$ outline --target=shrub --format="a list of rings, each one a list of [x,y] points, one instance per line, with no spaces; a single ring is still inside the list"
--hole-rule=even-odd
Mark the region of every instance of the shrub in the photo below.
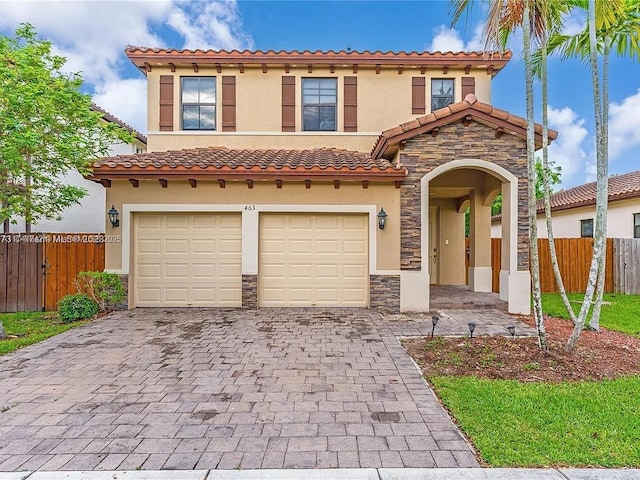
[[[111,307],[121,302],[125,296],[125,292],[121,281],[117,274],[104,272],[91,271],[87,272],[80,272],[77,276],[77,288],[80,293],[84,293],[94,300],[102,312],[106,311]]]
[[[73,295],[65,295],[58,303],[58,313],[59,317],[63,323],[68,323],[89,318],[94,316],[98,313],[99,308],[96,302],[86,294],[75,294]]]

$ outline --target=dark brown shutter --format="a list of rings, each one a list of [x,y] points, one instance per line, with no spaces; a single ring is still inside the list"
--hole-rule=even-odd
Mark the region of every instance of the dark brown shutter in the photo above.
[[[222,131],[236,131],[236,76],[222,76]]]
[[[412,77],[412,114],[426,114],[425,99],[425,77]]]
[[[357,77],[353,76],[344,77],[344,132],[357,132]]]
[[[161,75],[160,80],[159,116],[159,131],[173,131],[173,121],[174,89],[174,76],[170,75]]]
[[[462,77],[462,99],[464,100],[465,97],[469,94],[474,94],[475,96],[475,77]]]
[[[282,132],[291,132],[295,131],[295,76],[282,76]]]

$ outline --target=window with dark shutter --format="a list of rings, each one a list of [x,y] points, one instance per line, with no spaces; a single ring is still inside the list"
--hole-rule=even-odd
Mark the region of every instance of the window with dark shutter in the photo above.
[[[236,76],[222,76],[222,131],[236,131]]]
[[[282,132],[295,132],[295,76],[282,76]]]
[[[173,123],[174,87],[174,77],[171,75],[161,75],[160,78],[159,114],[159,131],[173,131]]]
[[[412,114],[426,114],[425,89],[426,82],[424,77],[412,77]]]
[[[182,130],[216,130],[216,77],[182,77],[182,89],[181,93],[182,107]]]
[[[357,77],[353,76],[348,76],[344,78],[344,132],[357,132]]]

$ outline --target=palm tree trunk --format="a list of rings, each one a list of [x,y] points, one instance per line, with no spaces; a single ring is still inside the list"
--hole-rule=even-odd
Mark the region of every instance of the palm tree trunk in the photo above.
[[[6,339],[7,337],[6,332],[2,323],[2,321],[0,321],[0,340]]]
[[[544,204],[549,246],[552,268],[558,289],[563,303],[573,323],[576,324],[576,317],[568,298],[559,267],[553,230],[550,201],[549,169],[548,158],[548,91],[547,68],[547,47],[545,41],[541,48],[541,75],[542,105],[543,109],[542,116],[543,158],[543,182]]]
[[[526,95],[527,139],[528,192],[529,219],[530,225],[530,256],[534,315],[538,337],[539,346],[544,352],[548,352],[548,346],[542,309],[537,232],[537,204],[535,190],[536,181],[535,158],[535,142],[533,92],[533,73],[531,53],[531,17],[530,2],[525,0],[523,16],[523,38],[525,71]]]
[[[603,57],[602,104],[602,117],[601,121],[602,137],[600,144],[602,149],[601,154],[605,165],[608,169],[608,79],[609,47],[605,40],[605,47]],[[605,220],[604,225],[604,237],[605,244],[601,255],[599,259],[598,282],[596,288],[596,295],[590,322],[590,329],[600,332],[600,316],[606,278],[606,251],[607,221]],[[608,206],[608,191],[607,193],[606,205]],[[606,182],[608,187],[608,175],[606,175]],[[607,213],[605,208],[605,218]]]
[[[595,113],[596,150],[597,182],[596,213],[593,255],[589,275],[582,306],[573,330],[566,344],[565,349],[570,352],[575,346],[584,327],[586,317],[591,307],[599,271],[600,257],[605,254],[606,238],[606,231],[608,190],[607,165],[606,158],[602,153],[603,139],[602,118],[602,105],[601,100],[596,38],[596,29],[595,0],[588,0],[588,16],[590,61],[591,67]]]

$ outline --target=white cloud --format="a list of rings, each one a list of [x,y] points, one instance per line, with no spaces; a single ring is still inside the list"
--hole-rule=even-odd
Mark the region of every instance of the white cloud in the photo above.
[[[635,94],[623,99],[621,103],[610,102],[609,107],[609,154],[611,161],[620,156],[623,152],[640,146],[640,114],[640,88]]]
[[[562,168],[562,185],[565,187],[578,183],[582,183],[582,178],[575,178],[579,173],[588,172],[588,168],[590,161],[583,147],[584,142],[588,134],[587,130],[584,125],[585,121],[583,118],[579,118],[576,112],[569,107],[558,109],[549,106],[548,113],[550,128],[559,132],[558,138],[552,142],[549,148],[549,159]]]
[[[237,3],[233,1],[215,1],[210,3],[202,2],[194,2],[187,4],[182,8],[178,6],[173,7],[167,19],[167,24],[170,26],[184,38],[184,48],[193,49],[238,49],[238,50],[255,48],[253,40],[242,28],[242,22]]]
[[[174,29],[183,39],[183,45],[169,45],[175,48],[210,48],[233,49],[253,48],[253,39],[242,30],[242,21],[236,1],[183,2],[175,0],[113,2],[109,1],[63,2],[45,2],[19,1],[3,2],[0,20],[0,30],[11,34],[19,23],[27,22],[33,25],[41,37],[51,40],[54,45],[54,52],[67,58],[66,71],[82,73],[83,78],[93,91],[96,103],[118,117],[140,130],[146,133],[146,83],[142,75],[129,79],[123,77],[122,69],[128,62],[123,50],[128,45],[163,47],[168,45],[153,31],[163,23]]]
[[[584,11],[577,9],[572,9],[571,12],[563,16],[562,21],[563,25],[562,32],[565,35],[575,35],[583,31],[586,25],[586,20]]]
[[[435,28],[433,32],[434,36],[428,50],[433,52],[437,51],[444,52],[450,51],[454,52],[465,51],[483,51],[483,45],[482,36],[484,25],[480,24],[475,27],[473,36],[471,40],[466,43],[462,38],[458,30],[442,25]]]

